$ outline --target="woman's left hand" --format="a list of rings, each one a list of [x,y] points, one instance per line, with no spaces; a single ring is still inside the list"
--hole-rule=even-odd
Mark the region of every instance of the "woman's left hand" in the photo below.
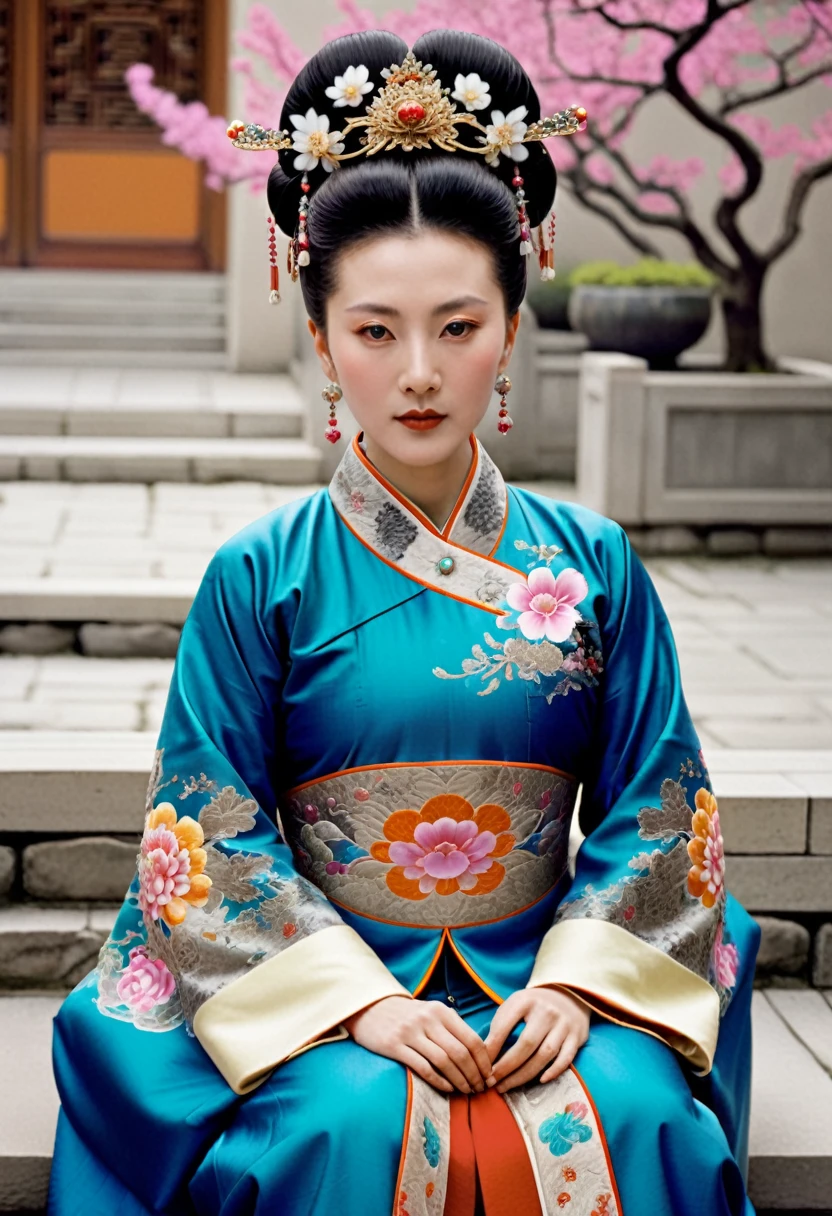
[[[485,1045],[490,1058],[497,1091],[501,1093],[532,1080],[545,1068],[539,1078],[541,1082],[552,1080],[565,1070],[588,1037],[591,1010],[580,998],[555,987],[534,987],[516,991],[500,1005],[492,1021]],[[497,1061],[497,1055],[510,1032],[521,1019],[527,1022],[514,1045]]]

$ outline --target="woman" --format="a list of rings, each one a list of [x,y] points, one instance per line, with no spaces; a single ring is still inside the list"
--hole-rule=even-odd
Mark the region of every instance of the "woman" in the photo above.
[[[501,46],[470,34],[434,30],[408,50],[394,35],[374,30],[328,43],[300,72],[286,99],[281,126],[296,128],[269,179],[269,206],[292,247],[332,407],[343,391],[360,426],[327,486],[254,522],[221,546],[209,565],[183,629],[150,783],[138,871],[96,968],[68,995],[55,1020],[53,1065],[62,1100],[49,1197],[50,1214],[166,1213],[498,1216],[566,1210],[574,1216],[753,1213],[745,1192],[750,1060],[750,996],[760,928],[725,889],[718,808],[682,690],[672,633],[654,587],[621,526],[590,510],[507,485],[475,434],[496,383],[503,395],[524,292],[530,227],[542,224],[554,198],[555,170],[541,139],[525,138],[541,110],[525,72]],[[379,119],[414,130],[446,117],[453,83],[458,144],[374,148]],[[566,850],[580,783],[583,841],[571,873]],[[336,134],[347,108],[365,121]],[[480,127],[457,116],[491,114]]]

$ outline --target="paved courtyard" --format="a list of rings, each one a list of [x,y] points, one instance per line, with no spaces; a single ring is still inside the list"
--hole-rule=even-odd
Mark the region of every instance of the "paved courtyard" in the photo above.
[[[832,560],[747,557],[648,558],[644,560],[668,613],[678,647],[686,697],[705,748],[832,749]],[[310,492],[317,486],[276,486],[242,481],[208,485],[171,483],[125,484],[10,482],[0,484],[0,590],[25,583],[37,597],[49,598],[52,589],[89,582],[114,588],[130,580],[147,580],[193,593],[212,554],[221,543],[247,523],[285,501]],[[0,726],[7,728],[158,730],[172,668],[171,659],[98,659],[69,653],[45,657],[0,655]]]

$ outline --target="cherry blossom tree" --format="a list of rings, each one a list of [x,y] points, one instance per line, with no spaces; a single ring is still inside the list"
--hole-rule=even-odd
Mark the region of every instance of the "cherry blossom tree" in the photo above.
[[[799,238],[806,201],[815,184],[832,173],[832,108],[820,113],[807,131],[790,122],[776,127],[758,106],[819,81],[832,86],[832,0],[454,0],[418,0],[411,12],[389,11],[382,20],[350,0],[338,0],[343,20],[323,31],[323,39],[382,26],[412,44],[426,30],[450,27],[483,34],[506,46],[527,68],[547,115],[579,100],[590,113],[583,135],[548,142],[562,182],[582,205],[609,223],[641,254],[661,256],[654,235],[664,230],[684,239],[697,259],[717,277],[726,330],[726,367],[734,371],[767,370],[774,366],[765,346],[761,305],[767,274]],[[269,156],[240,154],[225,137],[226,118],[211,117],[200,103],[184,105],[152,84],[152,69],[139,63],[127,70],[128,82],[137,105],[160,123],[164,141],[205,162],[209,186],[247,178],[261,188],[271,166]],[[246,81],[246,120],[277,127],[285,89],[306,59],[271,11],[256,4],[237,40],[244,53],[231,63]],[[664,151],[645,164],[636,163],[627,140],[642,111],[660,96],[668,98],[721,144],[725,154],[715,185],[719,195],[710,218],[696,213],[691,188],[707,171],[699,157],[673,158]],[[745,208],[762,190],[766,161],[784,157],[792,159],[793,175],[774,237],[762,246],[755,238]]]

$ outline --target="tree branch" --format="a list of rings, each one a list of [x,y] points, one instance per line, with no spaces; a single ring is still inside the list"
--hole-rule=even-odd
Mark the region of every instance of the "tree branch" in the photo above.
[[[572,192],[586,208],[602,217],[617,230],[628,242],[632,247],[645,256],[661,258],[661,251],[645,237],[629,228],[615,212],[605,207],[596,200],[592,199],[586,195],[573,178],[567,177],[567,182]]]
[[[775,239],[763,255],[764,261],[769,265],[779,258],[794,244],[801,232],[801,221],[804,205],[812,187],[816,182],[832,174],[832,156],[803,170],[794,180],[784,216],[783,228],[779,237]]]

